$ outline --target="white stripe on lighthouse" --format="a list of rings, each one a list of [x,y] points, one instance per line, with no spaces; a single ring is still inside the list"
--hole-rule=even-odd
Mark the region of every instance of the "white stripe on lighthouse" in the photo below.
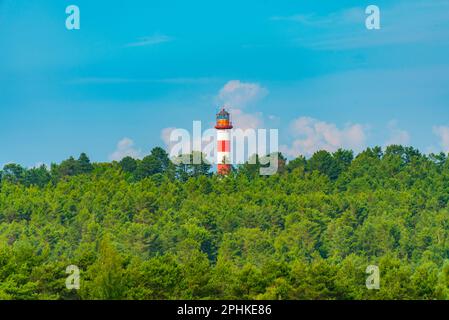
[[[230,130],[224,129],[220,129],[222,130],[217,130],[217,141],[226,140],[226,141],[230,141]]]

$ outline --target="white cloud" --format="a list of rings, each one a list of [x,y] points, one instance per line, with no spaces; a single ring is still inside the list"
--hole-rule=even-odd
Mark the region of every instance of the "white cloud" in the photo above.
[[[218,97],[220,101],[229,107],[240,109],[241,108],[245,108],[249,104],[261,98],[262,98],[268,94],[268,90],[256,83],[246,83],[239,80],[232,80],[228,81],[220,91]]]
[[[254,129],[261,128],[263,125],[262,113],[259,112],[255,113],[246,113],[239,109],[236,109],[230,108],[230,111],[232,115],[232,119],[233,125],[235,128],[239,128],[244,130],[249,129]]]
[[[138,39],[138,41],[127,44],[126,47],[133,47],[148,46],[171,41],[173,40],[173,38],[166,35],[162,35],[156,34],[155,35],[143,37]]]
[[[246,129],[250,128],[254,129],[263,126],[263,120],[262,113],[258,112],[254,113],[247,113],[242,110],[249,105],[264,97],[268,94],[268,90],[256,83],[242,82],[239,80],[232,80],[227,82],[219,92],[218,97],[218,101],[228,109],[232,116],[233,125],[237,128]]]
[[[128,138],[125,137],[118,142],[116,150],[108,157],[112,161],[119,161],[125,157],[129,156],[133,158],[140,158],[142,157],[142,153],[140,149],[135,149],[134,146],[134,142],[132,139]]]
[[[39,168],[42,166],[46,166],[44,167],[49,168],[51,167],[46,164],[47,163],[42,162],[38,162],[36,163],[30,167],[30,169]]]
[[[289,156],[295,157],[301,154],[306,156],[310,156],[315,152],[321,150],[326,150],[330,152],[334,152],[340,148],[346,148],[358,151],[364,148],[366,140],[365,126],[358,124],[348,124],[340,129],[335,124],[322,121],[308,117],[300,117],[292,122],[290,129],[291,134],[295,138],[291,146],[282,145],[280,148],[282,152]]]
[[[435,126],[433,127],[433,131],[440,139],[440,145],[443,149],[444,152],[449,153],[449,127],[447,126]]]
[[[171,145],[170,138],[171,132],[177,128],[171,127],[166,128],[162,129],[161,134],[161,138],[167,147]]]
[[[393,145],[408,145],[410,142],[410,136],[408,132],[397,127],[397,120],[393,120],[388,123],[388,128],[390,132],[390,136],[386,142],[385,144],[386,146]]]
[[[187,154],[191,152],[193,148],[193,144],[197,145],[199,140],[202,146],[202,140],[201,142],[202,137],[194,137],[196,141],[193,141],[192,135],[193,133],[187,130],[179,128],[172,127],[168,127],[161,130],[161,138],[166,146],[166,148],[171,155],[173,149],[176,144],[177,147],[181,146],[182,154]],[[174,137],[172,137],[177,139],[171,142],[170,140],[171,135],[174,130]],[[182,134],[185,133],[185,136]]]
[[[26,166],[26,168],[31,169],[35,169],[39,168],[44,165],[47,169],[51,167],[50,166],[43,162],[38,162],[30,166]],[[17,162],[9,161],[10,162],[0,163],[0,170],[2,170],[6,165],[11,164],[18,164]]]

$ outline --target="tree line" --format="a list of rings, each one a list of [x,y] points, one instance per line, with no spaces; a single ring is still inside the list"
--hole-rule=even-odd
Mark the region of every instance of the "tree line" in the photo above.
[[[355,156],[351,150],[319,151],[309,158],[301,156],[288,162],[279,152],[279,169],[277,175],[259,176],[260,159],[234,167],[230,175],[224,178],[216,175],[206,160],[199,164],[183,164],[169,158],[164,149],[156,147],[143,159],[126,158],[109,163],[92,163],[84,153],[48,167],[25,168],[17,164],[7,164],[0,172],[0,299],[448,299],[449,293],[449,159],[444,153],[426,155],[413,148],[394,145],[383,149],[379,147],[369,148]],[[65,269],[74,264],[81,270],[80,290],[67,290]],[[378,265],[380,272],[380,290],[368,290],[365,285],[367,265]]]

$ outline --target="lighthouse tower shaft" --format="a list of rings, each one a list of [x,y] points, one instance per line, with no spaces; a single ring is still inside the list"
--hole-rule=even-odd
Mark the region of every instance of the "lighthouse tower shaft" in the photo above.
[[[231,129],[233,128],[232,124],[230,120],[230,114],[223,108],[217,115],[217,120],[215,128],[217,129],[217,173],[220,175],[226,175],[230,173],[231,169]]]
[[[230,172],[231,168],[230,159],[231,161],[230,150],[230,144],[231,136],[230,129],[218,129],[217,132],[217,170],[218,174],[222,175],[226,175]]]

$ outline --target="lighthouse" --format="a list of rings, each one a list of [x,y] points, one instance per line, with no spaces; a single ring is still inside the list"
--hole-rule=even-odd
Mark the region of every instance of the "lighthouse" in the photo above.
[[[217,131],[217,173],[220,175],[226,175],[230,173],[231,167],[230,161],[231,161],[230,153],[231,147],[231,129],[233,128],[232,123],[230,120],[230,115],[223,107],[216,116],[216,125],[215,127]]]

